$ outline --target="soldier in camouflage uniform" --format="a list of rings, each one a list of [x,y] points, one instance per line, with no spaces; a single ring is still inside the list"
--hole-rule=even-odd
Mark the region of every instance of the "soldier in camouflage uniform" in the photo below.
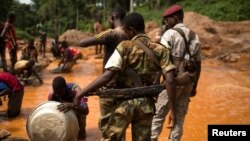
[[[172,58],[174,63],[177,67],[177,76],[183,76],[184,72],[186,75],[186,72],[191,73],[191,72],[187,70],[183,66],[183,60],[190,60],[190,54],[194,59],[196,66],[196,71],[191,74],[196,75],[196,79],[187,83],[184,85],[177,85],[176,90],[176,99],[175,103],[176,113],[176,118],[174,127],[170,130],[169,141],[180,141],[181,137],[183,133],[183,127],[185,116],[187,112],[189,101],[189,97],[196,95],[196,89],[201,69],[201,56],[200,43],[197,34],[194,34],[194,39],[193,37],[192,42],[188,47],[186,43],[185,45],[185,40],[179,32],[173,29],[177,28],[181,29],[186,37],[187,41],[191,40],[189,34],[192,31],[184,26],[183,21],[183,11],[181,6],[177,5],[173,5],[168,9],[164,12],[163,17],[165,24],[168,29],[162,36],[160,43],[169,47],[170,47]],[[165,120],[165,118],[169,111],[168,99],[168,95],[166,91],[162,91],[158,96],[158,100],[156,104],[156,113],[154,116],[152,123],[151,141],[157,141],[162,129],[163,124]],[[189,48],[190,53],[188,53],[186,48]]]
[[[145,26],[143,17],[137,13],[132,13],[124,18],[123,23],[123,29],[131,40],[123,41],[119,44],[105,66],[106,71],[99,77],[95,80],[88,86],[83,89],[79,92],[73,102],[77,105],[79,100],[82,96],[86,95],[90,92],[94,91],[98,88],[102,86],[114,77],[115,77],[117,81],[117,88],[128,88],[135,87],[133,83],[133,78],[129,77],[125,75],[126,69],[130,68],[136,72],[143,83],[143,86],[149,86],[153,84],[157,72],[160,68],[166,79],[166,86],[170,100],[171,113],[170,120],[173,125],[174,121],[175,115],[175,110],[173,104],[171,100],[174,99],[174,92],[175,88],[174,79],[174,74],[175,66],[171,63],[170,59],[169,52],[164,46],[147,46],[147,47],[159,60],[159,68],[141,47],[139,47],[136,41],[141,40],[146,46],[149,41],[149,38],[145,34]],[[131,124],[132,130],[132,141],[150,141],[151,127],[152,120],[154,113],[154,100],[152,96],[145,97],[136,97],[127,99],[123,98],[117,99],[117,101],[112,113],[106,129],[105,130],[102,137],[102,141],[120,141],[129,124]]]

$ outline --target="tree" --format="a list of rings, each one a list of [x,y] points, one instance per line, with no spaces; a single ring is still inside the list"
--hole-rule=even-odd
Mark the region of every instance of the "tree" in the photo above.
[[[133,12],[133,8],[134,2],[133,0],[130,0],[130,12]]]
[[[5,21],[7,19],[7,15],[11,6],[13,2],[13,0],[2,0],[0,6],[1,11],[0,14],[0,21]]]

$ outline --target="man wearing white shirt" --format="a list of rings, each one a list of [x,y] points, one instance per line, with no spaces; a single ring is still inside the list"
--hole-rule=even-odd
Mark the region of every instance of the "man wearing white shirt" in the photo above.
[[[169,141],[179,141],[183,133],[183,127],[185,116],[187,112],[189,100],[189,97],[195,96],[197,84],[199,79],[201,68],[201,51],[199,39],[198,35],[193,32],[189,29],[183,24],[183,17],[184,15],[182,7],[179,5],[173,5],[164,12],[163,16],[163,20],[165,25],[167,29],[161,38],[160,43],[170,48],[171,53],[174,64],[177,66],[178,70],[176,73],[177,78],[185,73],[192,74],[195,76],[193,80],[185,84],[177,85],[176,92],[176,98],[175,102],[176,116],[175,125],[171,129],[169,137]],[[162,129],[165,118],[169,111],[168,96],[165,90],[159,94],[156,105],[156,112],[153,118],[151,132],[151,141],[157,141]],[[195,69],[190,69],[184,65],[185,61],[189,61],[193,59],[195,63]]]

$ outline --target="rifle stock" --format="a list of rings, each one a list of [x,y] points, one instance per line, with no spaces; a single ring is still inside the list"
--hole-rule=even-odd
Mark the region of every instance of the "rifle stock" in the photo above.
[[[131,98],[147,96],[154,96],[158,95],[161,91],[165,89],[165,85],[164,84],[162,85],[157,85],[147,86],[131,88],[117,89],[107,89],[94,92],[90,93],[87,95],[85,96],[94,96],[96,95],[102,98]]]

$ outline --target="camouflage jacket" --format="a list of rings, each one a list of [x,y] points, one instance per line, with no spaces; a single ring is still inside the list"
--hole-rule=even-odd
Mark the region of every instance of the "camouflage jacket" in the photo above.
[[[145,43],[150,50],[154,53],[159,61],[163,74],[170,70],[175,69],[175,67],[170,60],[170,53],[168,49],[162,45],[154,43],[149,44],[150,40],[145,34],[141,34],[136,36],[131,40],[123,41],[119,44],[107,63],[105,67],[106,69],[115,71],[119,71],[119,72],[116,78],[116,84],[118,88],[125,88],[134,87],[133,84],[133,78],[130,78],[125,72],[127,67],[131,68],[138,74],[142,81],[144,85],[152,85],[156,75],[157,70],[158,71],[159,71],[159,67],[155,64],[151,58],[147,55],[143,49],[139,47],[137,43],[135,41],[140,39],[144,43]]]

